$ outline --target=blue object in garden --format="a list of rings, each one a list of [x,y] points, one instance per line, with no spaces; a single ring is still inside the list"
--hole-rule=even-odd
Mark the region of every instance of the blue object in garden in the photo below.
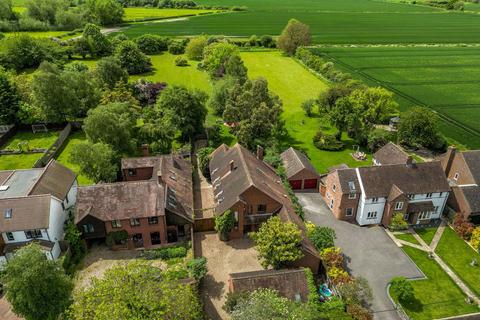
[[[333,296],[333,292],[330,290],[326,284],[322,284],[319,290],[319,293],[323,296],[327,298]]]

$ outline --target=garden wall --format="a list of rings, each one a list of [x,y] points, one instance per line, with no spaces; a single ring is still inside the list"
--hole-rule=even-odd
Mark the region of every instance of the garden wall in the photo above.
[[[58,156],[58,155],[62,149],[62,147],[65,142],[70,134],[72,130],[72,124],[68,123],[59,135],[59,136],[55,142],[44,154],[40,159],[36,161],[33,167],[36,168],[40,168],[45,166],[52,159]]]

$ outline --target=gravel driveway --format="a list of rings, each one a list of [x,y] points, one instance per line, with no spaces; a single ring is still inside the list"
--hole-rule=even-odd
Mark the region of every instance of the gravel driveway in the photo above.
[[[296,195],[304,207],[307,219],[320,226],[327,226],[335,229],[337,238],[335,242],[337,246],[341,247],[347,258],[347,267],[353,276],[361,276],[367,279],[373,291],[374,300],[372,307],[376,319],[399,319],[393,305],[387,295],[387,285],[394,276],[402,276],[408,278],[423,278],[423,274],[403,251],[395,245],[380,226],[368,227],[363,227],[347,222],[336,220],[324,202],[320,194],[316,193],[300,193]]]

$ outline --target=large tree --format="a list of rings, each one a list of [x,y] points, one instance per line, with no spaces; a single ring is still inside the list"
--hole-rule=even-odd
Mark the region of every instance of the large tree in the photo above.
[[[102,34],[101,30],[97,25],[88,23],[84,28],[81,40],[79,39],[81,45],[77,46],[83,50],[88,50],[88,53],[93,57],[104,56],[108,56],[112,51],[112,46],[108,39]]]
[[[201,306],[196,292],[193,286],[162,276],[162,270],[145,262],[138,261],[114,267],[106,271],[102,279],[94,279],[91,287],[79,292],[75,297],[75,301],[71,308],[70,316],[72,320],[95,320],[128,319],[144,320],[161,319],[196,320],[202,318]]]
[[[446,145],[445,140],[441,135],[438,126],[438,118],[436,114],[428,108],[420,107],[414,107],[401,114],[401,118],[398,130],[398,137],[400,141],[410,146],[421,146],[437,149],[441,149]]]
[[[184,140],[191,139],[196,134],[200,132],[203,128],[207,113],[207,110],[205,106],[206,94],[199,91],[189,91],[187,88],[179,86],[171,86],[164,90],[157,102],[155,107],[159,113],[163,115],[171,124],[181,132]]]
[[[7,73],[0,69],[0,124],[11,124],[17,122],[17,112],[19,111],[19,107],[20,99],[18,91],[14,83],[10,77]]]
[[[13,11],[13,5],[12,0],[2,0],[4,1],[0,1],[0,20],[13,20],[15,19],[15,15]]]
[[[112,89],[116,86],[118,82],[124,83],[128,83],[128,74],[126,70],[122,68],[121,64],[119,60],[112,57],[105,57],[98,61],[95,68],[94,72],[95,76],[100,83],[102,87]]]
[[[208,43],[208,38],[205,36],[201,36],[194,38],[189,41],[185,49],[185,52],[188,58],[192,60],[202,60],[204,50]]]
[[[226,66],[231,56],[238,55],[239,53],[238,47],[232,44],[224,42],[215,42],[205,47],[203,54],[203,66],[207,71],[213,79],[214,78],[223,77],[226,73]]]
[[[282,110],[282,103],[278,96],[271,94],[268,88],[268,82],[262,78],[252,80],[248,80],[244,83],[237,81],[227,92],[228,95],[225,102],[225,109],[223,113],[223,119],[228,122],[239,124],[233,132],[238,136],[239,140],[249,148],[253,148],[257,143],[264,144],[283,129],[283,122],[280,117]]]
[[[304,24],[299,21],[295,19],[291,19],[283,30],[277,42],[277,46],[288,55],[293,55],[299,46],[305,46],[310,44],[311,40],[310,29],[308,25]]]
[[[75,145],[70,155],[70,160],[72,163],[77,164],[80,168],[81,173],[91,179],[96,183],[103,181],[106,182],[112,182],[116,180],[118,168],[117,161],[117,157],[115,152],[110,145],[101,142],[97,143],[92,143],[87,141]]]
[[[262,266],[266,268],[270,266],[275,269],[279,269],[290,263],[302,258],[303,254],[301,250],[302,235],[300,230],[297,225],[291,222],[282,222],[278,216],[276,216],[271,218],[260,226],[259,230],[250,234],[255,243],[255,247],[258,251]]]
[[[83,129],[91,142],[95,143],[99,142],[111,145],[114,150],[127,152],[133,150],[136,144],[134,139],[135,133],[134,131],[137,124],[137,115],[134,109],[129,104],[123,103],[113,103],[105,105],[101,105],[89,111],[87,116],[84,121]]]
[[[89,73],[82,71],[67,70],[63,71],[59,70],[55,65],[45,62],[33,76],[32,85],[32,94],[34,103],[42,109],[47,121],[52,122],[60,122],[68,120],[73,120],[85,116],[88,110],[92,108],[98,104],[100,97],[99,92],[96,86],[93,82]]]
[[[86,4],[87,10],[89,15],[92,20],[100,24],[105,26],[117,24],[122,22],[124,12],[123,8],[119,2],[115,0],[87,0]]]
[[[115,58],[119,61],[122,68],[126,69],[129,74],[139,74],[144,73],[150,71],[152,66],[150,58],[141,51],[136,44],[132,41],[123,41],[116,47],[115,52]]]
[[[143,124],[139,130],[139,142],[142,144],[148,144],[153,152],[157,152],[165,154],[171,152],[173,139],[174,141],[176,130],[169,118],[156,108],[152,106],[148,106],[143,109]]]
[[[73,286],[71,280],[65,273],[62,267],[58,261],[47,260],[46,255],[37,244],[30,244],[16,251],[14,256],[5,266],[2,278],[2,282],[6,290],[6,298],[12,306],[14,313],[25,318],[27,320],[48,320],[57,319],[58,317],[70,303],[70,297]]]

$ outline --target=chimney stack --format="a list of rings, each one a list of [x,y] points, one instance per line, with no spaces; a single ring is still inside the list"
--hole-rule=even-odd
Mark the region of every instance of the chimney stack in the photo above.
[[[144,157],[148,157],[150,155],[149,150],[149,145],[147,144],[142,144],[141,149],[142,149],[142,153]]]
[[[406,165],[408,168],[412,168],[413,166],[413,157],[409,155],[407,158]]]
[[[235,164],[233,160],[232,161],[231,160],[229,164],[230,166],[230,172],[233,172],[235,169]]]
[[[264,157],[264,148],[262,146],[258,145],[257,146],[256,155],[259,160],[263,161]]]
[[[451,166],[455,157],[456,151],[456,147],[457,146],[453,145],[449,147],[444,157],[442,158],[441,163],[443,169],[447,177],[448,177],[450,172]]]

